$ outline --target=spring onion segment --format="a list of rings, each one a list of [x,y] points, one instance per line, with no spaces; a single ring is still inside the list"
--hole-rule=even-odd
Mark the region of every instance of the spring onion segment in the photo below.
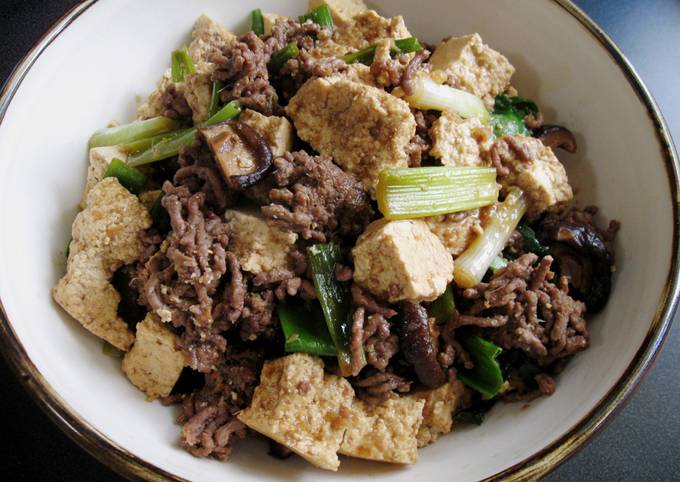
[[[484,228],[484,230],[455,261],[454,268],[454,281],[460,288],[470,288],[476,286],[489,268],[493,260],[503,249],[510,236],[527,210],[528,204],[524,193],[517,189],[513,189],[498,207],[495,214]]]
[[[502,348],[476,335],[469,333],[464,333],[457,337],[474,362],[474,368],[467,370],[461,370],[458,375],[458,379],[470,387],[478,391],[484,396],[488,398],[494,397],[499,391],[503,383],[503,378],[500,366],[497,360],[498,355],[502,352]]]
[[[263,15],[261,9],[256,9],[251,12],[251,29],[256,35],[260,36],[264,34],[264,22]]]
[[[405,96],[406,101],[413,107],[424,110],[450,111],[455,113],[464,118],[479,118],[483,123],[488,123],[490,119],[490,115],[486,108],[482,99],[470,93],[446,85],[438,84],[428,77],[422,75],[414,83],[413,95]]]
[[[506,267],[508,263],[506,259],[500,256],[495,256],[497,257],[494,257],[489,266],[489,268],[493,274],[500,270]]]
[[[397,56],[402,54],[422,51],[423,47],[415,37],[409,37],[407,38],[394,40],[391,45],[390,50],[390,54],[393,56]],[[377,47],[378,45],[374,44],[354,52],[351,52],[341,57],[347,64],[350,64],[358,62],[368,65],[370,65],[373,61]]]
[[[313,9],[306,14],[299,17],[299,23],[304,23],[309,20],[323,27],[328,28],[332,30],[334,28],[334,24],[330,10],[327,4],[325,3]]]
[[[147,182],[147,179],[145,175],[118,158],[113,158],[107,168],[104,174],[104,178],[113,177],[117,178],[121,185],[126,188],[134,194],[138,194],[142,192]]]
[[[182,147],[191,145],[197,132],[197,128],[190,128],[168,134],[166,138],[160,140],[144,151],[138,154],[131,156],[128,160],[128,165],[136,167],[169,158],[178,154]],[[203,125],[214,125],[237,117],[241,111],[241,107],[239,101],[231,101],[206,121]]]
[[[89,148],[117,145],[131,143],[136,141],[172,131],[178,129],[178,124],[176,121],[164,116],[160,116],[145,120],[138,120],[128,124],[102,129],[94,133],[91,137],[88,144]]]
[[[544,256],[549,255],[550,251],[548,247],[542,245],[538,240],[536,234],[533,229],[524,223],[519,223],[517,229],[523,237],[523,249],[528,252],[532,252],[540,256]]]
[[[312,271],[313,279],[318,299],[321,305],[329,332],[337,351],[337,355],[340,371],[343,376],[357,375],[359,369],[366,364],[365,357],[363,350],[359,366],[352,367],[351,342],[352,310],[352,301],[348,282],[337,281],[335,274],[335,266],[343,260],[339,247],[334,244],[318,244],[307,248],[308,257]]]
[[[220,81],[213,81],[212,87],[210,107],[209,108],[209,118],[215,115],[219,110],[219,105],[220,95],[219,95],[222,88]]]
[[[415,218],[463,211],[493,204],[498,201],[498,187],[496,183],[496,172],[495,168],[477,167],[460,167],[437,166],[433,167],[405,168],[386,169],[380,173],[376,194],[379,209],[386,218],[391,220]]]
[[[289,353],[300,352],[323,356],[336,356],[338,352],[328,331],[322,311],[318,305],[308,308],[300,306],[277,305],[277,313],[285,337],[285,351]]]
[[[427,307],[427,310],[430,317],[434,317],[438,323],[445,323],[453,318],[456,313],[456,306],[452,286],[448,285],[444,293]]]
[[[171,76],[173,82],[184,82],[188,75],[195,73],[195,66],[186,46],[185,46],[180,49],[173,51],[171,55]]]
[[[267,65],[268,71],[272,74],[278,73],[278,72],[288,60],[296,58],[299,54],[299,50],[295,41],[292,41],[284,47],[273,54],[272,55],[270,60]]]

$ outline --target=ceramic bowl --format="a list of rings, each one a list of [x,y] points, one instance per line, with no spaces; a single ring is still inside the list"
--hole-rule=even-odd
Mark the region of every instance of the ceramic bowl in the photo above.
[[[538,101],[548,122],[568,125],[576,134],[580,149],[574,156],[560,153],[581,205],[597,204],[605,215],[623,223],[616,243],[617,265],[613,294],[605,311],[591,321],[592,347],[575,357],[560,377],[555,395],[534,401],[528,408],[521,404],[497,405],[482,426],[461,429],[421,451],[418,465],[405,468],[344,459],[339,473],[324,473],[299,460],[278,461],[267,456],[265,447],[256,441],[239,444],[229,463],[194,458],[178,446],[179,431],[173,409],[149,402],[122,375],[118,361],[102,355],[101,343],[63,313],[51,300],[50,290],[64,270],[64,253],[85,177],[87,139],[94,130],[114,119],[127,122],[134,116],[136,96],[145,97],[169,62],[169,52],[187,40],[194,18],[206,12],[235,32],[245,32],[251,8],[295,16],[306,10],[305,0],[241,2],[218,0],[187,1],[178,0],[103,0],[83,2],[53,27],[15,71],[5,87],[0,103],[0,296],[2,303],[2,348],[40,404],[67,433],[106,464],[129,476],[201,480],[260,481],[272,479],[319,480],[474,480],[497,476],[515,479],[538,476],[554,467],[590,438],[635,387],[662,344],[678,295],[678,165],[662,118],[646,88],[607,36],[575,6],[563,0],[382,0],[368,3],[384,15],[404,15],[411,32],[430,43],[447,36],[479,32],[488,44],[506,54],[517,69],[513,82],[521,94]]]

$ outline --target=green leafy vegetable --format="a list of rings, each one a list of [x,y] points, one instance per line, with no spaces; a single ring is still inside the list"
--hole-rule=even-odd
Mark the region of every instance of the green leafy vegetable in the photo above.
[[[251,11],[251,29],[256,35],[260,36],[264,34],[264,21],[262,12],[259,8]]]
[[[299,22],[304,23],[309,20],[323,27],[326,27],[332,30],[334,28],[334,24],[330,10],[327,4],[325,3],[313,9],[306,14],[299,17]]]
[[[128,124],[103,129],[99,130],[92,135],[88,144],[89,148],[124,144],[152,137],[161,134],[176,130],[180,126],[176,121],[164,116],[160,116],[145,120],[138,120]]]
[[[113,358],[120,359],[124,357],[124,352],[118,349],[106,341],[102,340],[102,352],[103,354]]]
[[[296,306],[278,305],[277,312],[285,338],[285,349],[286,353],[299,352],[324,356],[336,356],[338,352],[331,338],[321,310],[317,303],[310,308],[306,308],[302,306]]]
[[[384,216],[390,220],[415,218],[463,211],[493,204],[498,200],[498,188],[496,182],[496,172],[494,168],[476,167],[463,167],[433,166],[428,167],[384,169],[380,174],[376,194],[379,209]]]
[[[494,109],[491,115],[491,123],[495,137],[499,138],[505,135],[523,135],[528,136],[531,134],[524,121],[525,116],[538,114],[538,107],[533,101],[519,96],[509,97],[504,95],[500,95],[495,98]]]
[[[337,351],[338,362],[342,376],[348,376],[357,371],[355,366],[353,371],[350,345],[352,317],[351,307],[352,302],[348,283],[337,281],[335,274],[335,266],[343,260],[339,247],[334,244],[318,244],[307,248],[308,255],[318,300],[320,302],[329,332]],[[362,367],[366,363],[364,358]]]
[[[180,49],[173,51],[171,55],[171,74],[173,82],[184,82],[188,75],[195,73],[195,66],[186,46],[185,46]]]
[[[423,47],[415,37],[409,37],[407,38],[394,40],[390,48],[390,53],[392,56],[396,56],[407,53],[423,51]],[[373,61],[377,47],[376,43],[355,52],[351,52],[343,56],[342,58],[346,63],[351,64],[356,62],[360,62],[369,66]]]
[[[278,73],[278,72],[288,60],[295,58],[299,55],[299,50],[295,41],[292,41],[284,47],[276,52],[272,55],[268,64],[267,65],[269,72],[273,74]]]
[[[123,161],[117,158],[113,158],[107,168],[104,174],[104,178],[113,177],[117,178],[120,184],[136,195],[142,192],[147,182],[146,176],[133,167],[130,166]]]
[[[434,317],[438,323],[445,323],[455,316],[456,312],[456,308],[452,285],[448,285],[445,291],[441,296],[431,303],[429,305],[427,309],[429,316]]]
[[[532,228],[527,225],[523,223],[518,224],[517,229],[523,237],[523,247],[524,251],[531,252],[536,254],[540,256],[546,256],[551,251],[547,247],[542,245],[538,240],[535,233]]]
[[[481,393],[485,397],[490,398],[494,397],[500,389],[503,383],[503,378],[500,366],[496,359],[502,351],[500,347],[476,335],[469,333],[464,333],[459,336],[459,340],[470,355],[475,366],[470,370],[460,370],[458,377],[465,384]]]
[[[174,132],[169,134],[163,139],[154,144],[146,150],[132,156],[128,160],[128,165],[136,167],[169,158],[178,154],[182,147],[190,145],[194,140],[198,128],[191,128]],[[228,103],[201,125],[214,125],[229,120],[238,116],[242,110],[239,102],[234,100]]]

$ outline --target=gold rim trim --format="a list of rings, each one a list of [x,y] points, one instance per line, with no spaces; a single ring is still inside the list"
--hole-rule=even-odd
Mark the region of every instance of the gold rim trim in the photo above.
[[[559,439],[537,453],[487,479],[516,481],[537,479],[553,470],[578,450],[621,409],[625,401],[637,388],[658,354],[668,333],[680,294],[680,267],[677,262],[680,233],[680,173],[679,162],[664,119],[651,94],[623,53],[602,29],[586,14],[569,0],[550,0],[573,16],[607,51],[621,69],[648,112],[656,128],[661,151],[665,160],[671,191],[674,224],[673,229],[672,256],[665,289],[643,344],[620,379],[587,415]],[[61,430],[79,445],[105,465],[129,478],[152,480],[184,480],[142,459],[119,446],[97,430],[75,412],[53,389],[30,359],[12,327],[0,299],[0,345],[3,354],[37,404]],[[41,54],[59,35],[97,0],[86,0],[63,15],[35,44],[10,75],[0,94],[0,125],[11,101],[26,75]]]

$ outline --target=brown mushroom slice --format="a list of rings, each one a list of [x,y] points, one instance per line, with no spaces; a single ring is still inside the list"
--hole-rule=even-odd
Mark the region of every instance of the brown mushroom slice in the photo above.
[[[238,121],[230,121],[199,129],[199,131],[207,143],[228,186],[234,189],[243,189],[256,183],[264,177],[272,166],[272,156],[271,151],[265,139],[251,127]]]
[[[563,126],[555,125],[544,125],[534,130],[534,136],[540,139],[543,143],[545,145],[551,148],[561,148],[571,153],[575,153],[577,149],[577,143],[573,133]]]

